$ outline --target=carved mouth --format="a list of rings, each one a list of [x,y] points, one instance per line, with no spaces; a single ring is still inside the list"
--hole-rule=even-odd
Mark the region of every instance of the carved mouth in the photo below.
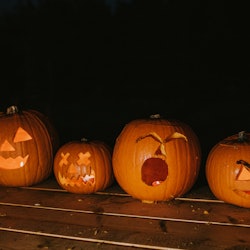
[[[241,197],[248,199],[250,199],[250,191],[244,190],[239,190],[235,189],[234,192],[236,193]]]
[[[59,171],[58,175],[58,178],[60,183],[65,186],[75,187],[75,186],[80,188],[81,187],[88,185],[92,185],[91,186],[95,184],[95,175],[94,171],[95,170],[91,171],[90,175],[86,174],[84,175],[80,175],[74,176],[70,175],[70,177],[66,176],[63,176]]]
[[[26,163],[29,156],[30,155],[27,155],[24,157],[19,156],[15,158],[8,157],[10,158],[2,158],[4,157],[0,156],[0,168],[3,169],[9,170],[18,169],[24,167],[24,166]]]
[[[156,186],[160,185],[163,181],[165,181],[168,175],[168,166],[164,160],[160,158],[148,158],[143,164],[141,171],[142,181],[148,185],[151,186]]]

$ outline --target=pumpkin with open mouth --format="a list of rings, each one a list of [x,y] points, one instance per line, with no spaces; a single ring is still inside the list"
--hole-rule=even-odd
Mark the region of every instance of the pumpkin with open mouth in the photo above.
[[[44,120],[46,116],[38,111],[30,110],[19,110],[17,106],[12,106],[8,108],[6,113],[1,113],[0,118],[0,185],[5,186],[30,186],[38,183],[46,179],[52,173],[53,167],[53,155],[56,144],[51,138],[52,132],[48,128],[49,120]]]
[[[180,121],[163,119],[157,114],[145,119],[137,119],[130,122],[125,126],[117,138],[114,147],[112,160],[114,175],[119,185],[129,194],[133,197],[149,203],[169,200],[181,196],[191,189],[198,176],[201,162],[201,150],[200,143],[197,136],[188,124]]]
[[[209,153],[206,162],[206,177],[210,188],[215,197],[219,199],[228,203],[242,207],[250,208],[250,133],[242,131],[237,134],[228,137],[215,144]]]

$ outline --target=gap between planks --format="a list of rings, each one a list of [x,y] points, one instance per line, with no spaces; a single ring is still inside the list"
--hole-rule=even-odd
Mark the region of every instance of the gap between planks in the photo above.
[[[6,228],[0,227],[0,231],[5,231],[18,233],[27,234],[33,235],[50,237],[57,238],[73,240],[81,241],[86,242],[99,243],[111,245],[122,246],[127,247],[131,247],[143,249],[160,250],[184,250],[186,249],[175,248],[163,247],[151,245],[146,245],[131,243],[121,242],[104,240],[89,238],[85,238],[73,236],[62,235],[47,233],[30,231],[26,230],[22,230],[16,229]]]
[[[202,220],[197,220],[183,219],[166,217],[148,216],[140,215],[126,214],[116,213],[106,212],[102,212],[100,213],[88,210],[69,209],[65,208],[51,207],[36,205],[28,205],[22,204],[10,203],[0,202],[0,205],[5,206],[20,207],[37,209],[52,210],[56,211],[73,212],[77,213],[94,214],[99,214],[107,216],[114,216],[121,217],[136,218],[145,219],[158,220],[165,221],[180,222],[189,223],[202,224],[211,225],[228,226],[239,227],[250,228],[250,225],[246,224],[235,223],[223,222],[210,221]]]
[[[173,199],[175,200],[186,201],[206,202],[213,203],[225,203],[224,201],[215,199],[211,199],[195,198],[181,197],[177,197]],[[64,192],[69,193],[67,190],[55,188],[50,188],[32,187],[20,187],[23,189],[35,190],[40,191],[58,192]],[[131,195],[124,193],[116,193],[110,192],[98,191],[100,192],[96,192],[93,194],[109,195],[116,196],[120,196],[131,197]]]

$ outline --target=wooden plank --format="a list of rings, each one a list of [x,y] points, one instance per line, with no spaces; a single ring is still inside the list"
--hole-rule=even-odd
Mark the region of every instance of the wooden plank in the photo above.
[[[36,235],[47,236],[54,238],[67,237],[76,240],[81,240],[85,242],[91,242],[108,244],[112,245],[131,246],[139,248],[160,249],[165,247],[181,249],[211,249],[224,249],[227,247],[232,247],[239,246],[250,247],[249,231],[242,227],[222,226],[221,225],[189,223],[178,221],[164,221],[156,219],[111,216],[96,214],[89,214],[78,212],[55,210],[38,209],[21,207],[10,206],[4,215],[1,211],[0,226],[0,230],[4,231],[17,232]]]
[[[222,203],[208,203],[196,201],[185,201],[175,200],[166,202],[147,204],[128,196],[102,195],[98,194],[82,195],[63,192],[54,192],[35,190],[28,190],[17,188],[6,188],[1,191],[0,200],[2,205],[14,205],[19,206],[23,205],[28,206],[38,206],[49,209],[54,209],[52,208],[82,211],[86,213],[94,213],[130,217],[155,218],[163,220],[182,220],[186,221],[188,220],[206,224],[206,223],[215,224],[219,223],[226,225],[248,227],[250,224],[249,209],[243,208],[228,204]]]
[[[128,246],[122,246],[110,244],[106,244],[101,242],[84,241],[76,237],[69,238],[67,237],[56,237],[48,235],[24,233],[18,232],[5,231],[1,231],[0,236],[0,249],[3,250],[42,250],[47,250],[45,249],[52,250],[98,250],[96,249],[103,250],[128,250]]]
[[[62,249],[57,246],[69,247],[64,249],[114,249],[121,250],[126,248],[153,249],[213,249],[217,250],[228,249],[250,249],[250,240],[248,236],[250,231],[250,224],[249,209],[242,208],[216,200],[207,188],[192,190],[187,196],[170,201],[147,204],[135,199],[123,192],[119,186],[115,185],[104,191],[88,195],[82,195],[69,193],[59,187],[54,179],[49,179],[44,183],[32,187],[20,188],[0,187],[0,249],[19,249],[20,244],[25,244],[25,250],[46,248],[51,249]],[[207,199],[202,198],[205,191]],[[11,244],[14,238],[16,244]]]

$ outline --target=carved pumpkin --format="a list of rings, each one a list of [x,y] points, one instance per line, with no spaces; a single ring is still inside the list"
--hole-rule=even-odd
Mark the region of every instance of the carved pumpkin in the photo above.
[[[206,162],[206,177],[210,188],[215,197],[225,202],[242,207],[250,208],[250,133],[241,132],[238,134],[233,135],[224,139],[213,146],[208,155]]]
[[[88,141],[85,137],[80,141],[75,141],[69,142],[61,146],[58,150],[55,156],[54,161],[54,174],[59,185],[64,189],[72,193],[88,194],[103,190],[112,184],[114,180],[113,174],[111,154],[111,150],[108,145],[101,141]]]
[[[147,119],[140,119],[134,120],[127,124],[125,126],[117,138],[114,147],[112,160],[114,175],[119,185],[129,194],[133,197],[145,202],[151,203],[153,202],[170,200],[176,197],[181,196],[190,190],[198,177],[201,159],[201,148],[198,138],[189,125],[179,121],[162,119],[159,115],[154,115]]]
[[[41,118],[40,114],[32,111],[30,112],[27,110],[19,111],[16,106],[12,106],[7,109],[7,112],[0,115],[0,185],[7,186],[30,186],[46,179],[53,172],[53,144],[47,126]]]

